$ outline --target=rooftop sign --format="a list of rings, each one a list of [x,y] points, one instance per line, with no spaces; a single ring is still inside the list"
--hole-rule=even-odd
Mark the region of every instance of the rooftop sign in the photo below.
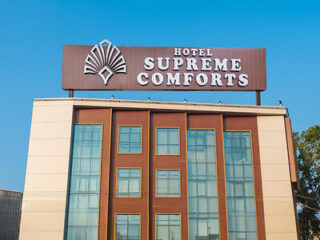
[[[64,90],[157,90],[210,91],[262,91],[266,89],[266,58],[265,49],[225,48],[205,48],[183,47],[116,47],[110,42],[105,40],[94,46],[65,45],[63,48],[63,59],[62,86]]]

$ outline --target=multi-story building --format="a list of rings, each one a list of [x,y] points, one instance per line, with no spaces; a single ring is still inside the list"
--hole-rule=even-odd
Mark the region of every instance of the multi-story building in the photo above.
[[[150,239],[165,240],[262,239],[272,240],[297,239],[297,227],[293,189],[297,186],[296,166],[290,121],[285,107],[235,105],[93,99],[68,98],[64,99],[38,99],[34,101],[31,129],[20,235],[20,240],[107,240],[120,239],[145,240]]]
[[[19,232],[20,221],[21,211],[22,197],[22,193],[20,192],[5,190],[0,190],[0,239],[3,240],[18,240]]]

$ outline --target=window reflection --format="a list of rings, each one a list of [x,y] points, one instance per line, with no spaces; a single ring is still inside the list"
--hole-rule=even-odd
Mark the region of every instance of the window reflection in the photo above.
[[[163,197],[179,197],[180,195],[180,171],[178,170],[157,170],[156,175],[156,196]]]
[[[213,129],[211,130],[188,130],[187,136],[188,152],[188,185],[189,207],[189,234],[190,240],[212,240],[219,239],[219,225],[217,191],[216,166],[215,153],[215,134]]]
[[[257,239],[256,228],[255,202],[254,199],[253,172],[251,149],[251,141],[250,132],[225,132],[224,135],[225,157],[226,181],[227,199],[228,221],[229,239],[232,240],[245,239],[250,240]]]
[[[117,214],[116,217],[116,235],[115,239],[118,240],[140,240],[140,215],[136,214]]]
[[[117,191],[117,196],[120,197],[140,197],[141,192],[140,194],[141,169],[133,168],[118,168]]]
[[[181,240],[181,232],[180,219],[180,215],[176,214],[157,214],[156,217],[156,240]]]
[[[179,129],[177,128],[157,128],[156,137],[156,154],[161,155],[168,155],[172,154],[174,155],[179,154]]]
[[[118,152],[121,153],[141,153],[141,133],[142,129],[141,126],[120,126],[119,129],[119,137],[118,141],[119,143],[118,148]]]
[[[67,240],[92,240],[97,239],[98,231],[99,190],[100,172],[101,139],[102,127],[101,125],[74,125],[73,132],[72,153],[71,158],[70,185],[68,193],[68,206],[67,210],[66,237]]]

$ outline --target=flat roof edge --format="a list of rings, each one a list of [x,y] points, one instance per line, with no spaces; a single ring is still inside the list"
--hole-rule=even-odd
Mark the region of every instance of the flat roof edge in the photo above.
[[[86,106],[85,102],[96,103],[106,103],[105,107],[116,107],[120,108],[122,107],[131,108],[135,107],[131,104],[141,104],[136,108],[162,109],[166,106],[170,105],[169,110],[173,110],[198,111],[210,111],[217,112],[217,110],[221,110],[221,112],[228,112],[228,109],[233,109],[232,113],[233,112],[238,112],[233,108],[239,109],[239,112],[255,113],[263,115],[269,114],[272,115],[287,115],[287,108],[283,106],[261,106],[251,105],[229,104],[221,104],[205,103],[183,102],[154,101],[138,100],[110,99],[91,98],[37,98],[33,100],[36,102],[73,102],[75,106]],[[129,106],[120,106],[125,103],[130,104]],[[204,107],[200,109],[194,109],[194,107]],[[98,106],[101,107],[101,105]]]
[[[0,188],[0,192],[9,192],[22,194],[23,192],[15,190],[1,189]]]

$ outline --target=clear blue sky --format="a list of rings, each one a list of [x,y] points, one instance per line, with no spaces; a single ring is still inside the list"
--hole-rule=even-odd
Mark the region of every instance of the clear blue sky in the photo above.
[[[301,131],[320,122],[320,69],[319,65],[320,53],[320,1],[297,0],[253,1],[166,1],[98,1],[66,0],[62,1],[0,0],[0,83],[1,88],[0,101],[1,105],[0,130],[0,188],[23,191],[33,98],[66,97],[67,93],[61,90],[62,44],[81,44],[92,45],[106,38],[119,46],[176,46],[199,47],[246,47],[267,49],[267,76],[268,90],[262,93],[262,105],[277,105],[279,98],[288,107],[295,131]],[[209,102],[216,103],[220,100],[225,103],[255,104],[255,93],[231,92],[154,92],[76,92],[75,97],[96,97],[109,98],[112,94],[121,99],[147,99],[149,95],[152,100],[181,101],[186,98],[191,102]]]

